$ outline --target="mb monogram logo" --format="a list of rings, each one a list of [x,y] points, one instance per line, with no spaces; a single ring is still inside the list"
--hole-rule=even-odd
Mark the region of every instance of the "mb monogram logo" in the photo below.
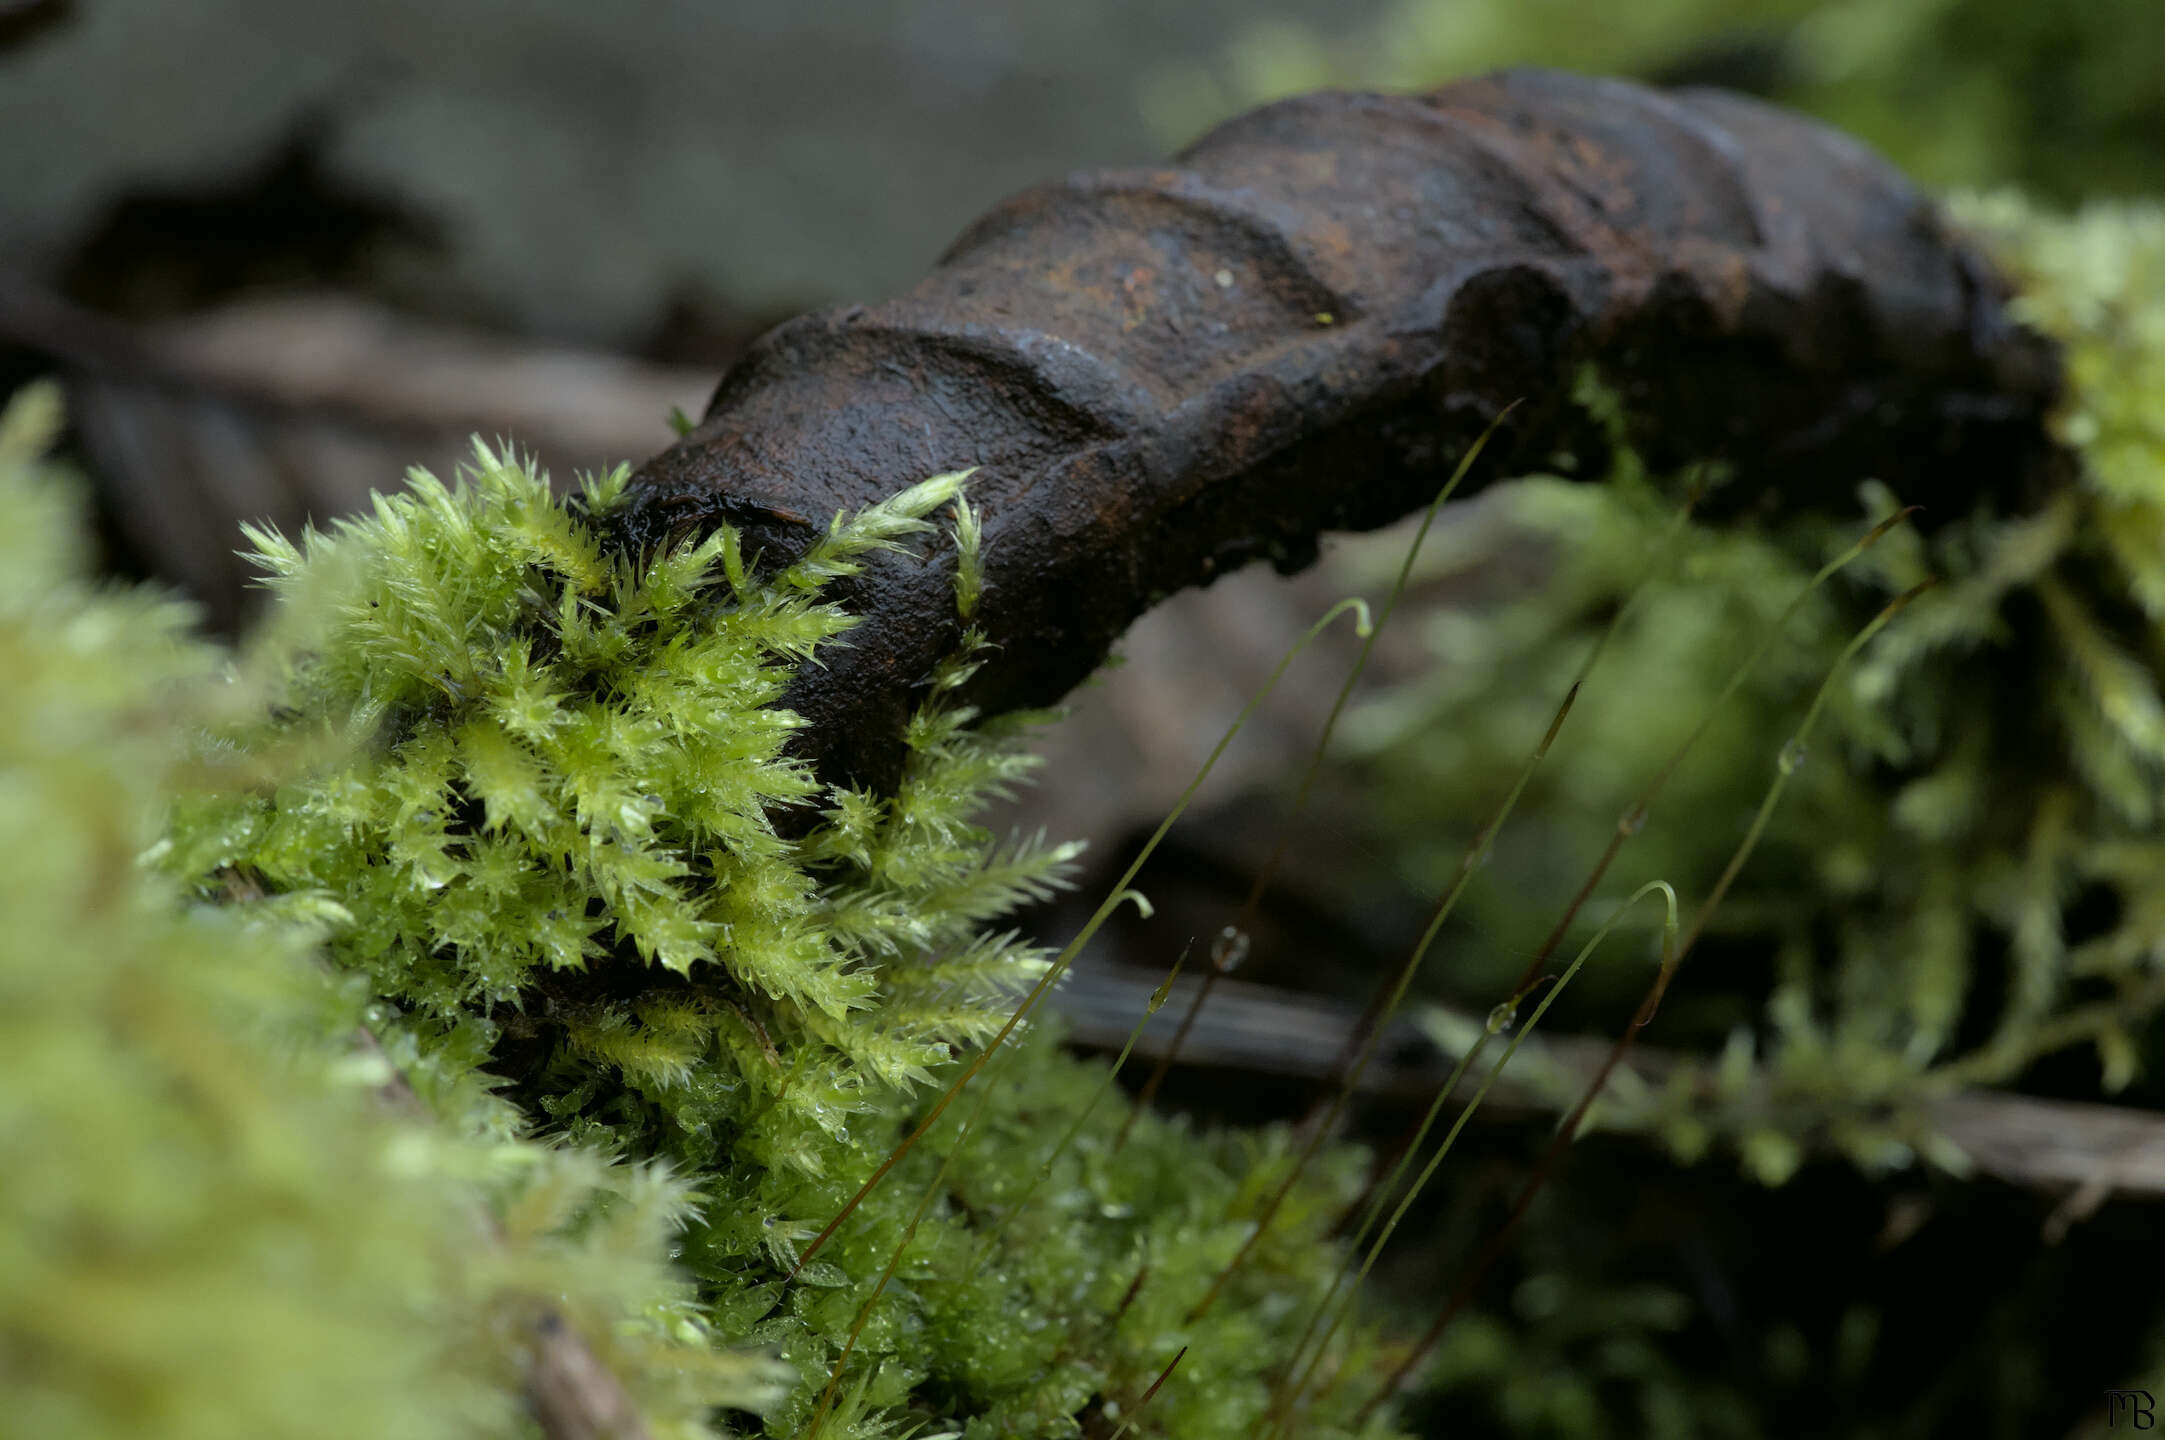
[[[2156,1425],[2154,1401],[2151,1392],[2143,1389],[2113,1389],[2105,1391],[2107,1405],[2107,1428],[2118,1428],[2124,1416],[2131,1429],[2152,1430]]]

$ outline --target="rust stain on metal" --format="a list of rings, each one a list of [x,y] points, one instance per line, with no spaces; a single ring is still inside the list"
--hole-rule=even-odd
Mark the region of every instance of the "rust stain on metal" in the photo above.
[[[2040,421],[2059,389],[2057,352],[2007,318],[2004,285],[1905,178],[1846,135],[1719,91],[1659,93],[1624,82],[1515,70],[1416,97],[1325,92],[1270,105],[1227,123],[1163,168],[1090,172],[1009,199],[968,228],[919,286],[890,302],[805,316],[770,331],[722,381],[699,427],[637,474],[619,522],[628,546],[732,522],[772,561],[801,551],[813,518],[869,504],[934,471],[971,466],[988,549],[981,619],[998,648],[970,695],[989,711],[1051,702],[1088,674],[1127,625],[1158,597],[1260,558],[1290,571],[1312,560],[1321,531],[1376,527],[1426,502],[1466,445],[1517,399],[1480,468],[1487,477],[1546,465],[1561,451],[1598,464],[1596,431],[1569,401],[1572,377],[1589,361],[1625,396],[1638,442],[1657,465],[1718,456],[1738,469],[1730,503],[1804,505],[1847,497],[1866,474],[1946,514],[1988,495],[2027,504],[2056,463]],[[934,662],[956,642],[948,559],[883,555],[841,595],[866,620],[786,697],[811,722],[799,739],[824,777],[887,788],[900,773],[902,724]]]

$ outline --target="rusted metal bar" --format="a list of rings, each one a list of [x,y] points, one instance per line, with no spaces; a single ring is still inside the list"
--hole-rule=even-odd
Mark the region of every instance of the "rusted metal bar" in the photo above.
[[[1558,464],[1597,474],[1602,435],[1570,398],[1579,368],[1593,363],[1626,400],[1634,441],[1658,464],[1718,456],[1739,472],[1729,502],[1814,504],[1876,474],[1909,500],[1958,514],[1984,495],[2021,503],[2045,484],[2055,462],[2041,422],[2059,387],[2056,351],[2007,319],[2004,285],[1911,184],[1857,142],[1816,123],[1722,92],[1661,93],[1622,82],[1524,69],[1407,97],[1325,92],[1266,106],[1216,130],[1163,169],[1089,172],[1008,200],[970,227],[915,290],[884,304],[807,315],[768,332],[724,378],[698,428],[639,472],[618,523],[635,548],[734,522],[771,561],[795,554],[836,509],[861,507],[931,473],[974,465],[989,565],[980,621],[998,647],[969,697],[990,711],[1051,702],[1090,673],[1126,626],[1158,597],[1263,557],[1289,571],[1312,560],[1321,531],[1376,527],[1427,501],[1466,445],[1516,399],[1481,466],[1487,476]],[[825,777],[885,788],[899,773],[901,727],[932,665],[957,639],[945,556],[884,556],[842,592],[865,621],[786,697],[811,722],[800,743]]]

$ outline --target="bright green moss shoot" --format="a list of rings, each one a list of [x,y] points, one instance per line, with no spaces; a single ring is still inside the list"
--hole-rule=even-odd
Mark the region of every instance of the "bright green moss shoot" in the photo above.
[[[952,1048],[984,1041],[1046,961],[987,922],[1056,882],[1072,848],[999,843],[970,816],[1031,766],[1014,745],[1029,716],[985,722],[951,700],[980,643],[969,633],[910,726],[907,772],[893,797],[823,789],[782,749],[797,718],[773,707],[790,674],[851,623],[820,591],[873,547],[903,544],[952,503],[961,612],[977,594],[976,535],[957,475],[937,477],[835,526],[793,566],[755,569],[733,533],[635,561],[608,552],[596,521],[618,497],[621,471],[561,504],[528,465],[486,449],[455,488],[417,474],[409,491],[302,543],[253,536],[283,604],[265,649],[280,671],[268,716],[222,731],[226,759],[276,773],[277,784],[204,790],[180,804],[164,862],[210,895],[254,887],[344,911],[326,953],[377,998],[369,1021],[429,1095],[497,1076],[527,1115],[592,1151],[671,1164],[703,1197],[677,1243],[714,1340],[770,1346],[803,1380],[765,1420],[767,1434],[800,1434],[955,1125],[936,1130],[788,1285],[800,1247],[841,1207],[947,1076]],[[1324,1237],[1356,1181],[1347,1156],[1306,1182],[1239,1284],[1201,1323],[1182,1318],[1246,1230],[1240,1211],[1286,1161],[1276,1137],[1205,1137],[1147,1118],[1116,1158],[1108,1148],[1122,1115],[1109,1107],[990,1243],[1097,1080],[1035,1033],[992,1066],[990,1107],[850,1355],[825,1434],[962,1433],[983,1437],[1090,1433],[1234,1437],[1258,1423],[1274,1373],[1340,1256]],[[1374,1340],[1363,1332],[1345,1342],[1351,1377],[1305,1432],[1333,1436],[1372,1391]],[[786,839],[769,818],[787,806],[816,806],[818,823]],[[1182,1345],[1181,1369],[1141,1415],[1123,1417]]]

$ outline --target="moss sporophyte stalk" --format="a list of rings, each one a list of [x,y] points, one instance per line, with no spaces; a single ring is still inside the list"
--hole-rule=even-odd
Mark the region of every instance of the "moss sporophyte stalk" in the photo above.
[[[485,447],[450,485],[420,474],[365,515],[297,539],[250,535],[278,603],[260,634],[230,655],[193,640],[177,606],[92,585],[68,481],[39,459],[58,423],[53,391],[19,397],[0,426],[0,845],[0,1131],[26,1164],[0,1187],[0,1365],[13,1423],[38,1436],[527,1434],[539,1308],[583,1339],[655,1436],[1388,1436],[1393,1373],[1569,1434],[1600,1435],[1614,1393],[1651,1433],[1750,1433],[1752,1396],[1688,1372],[1663,1347],[1691,1306],[1665,1286],[1583,1277],[1535,1207],[1510,1308],[1437,1293],[1399,1314],[1344,1280],[1411,1211],[1399,1177],[1434,1172],[1464,1113],[1370,1188],[1368,1156],[1280,1129],[1216,1131],[1136,1109],[1035,1017],[990,1048],[1054,959],[1002,927],[1010,910],[1064,882],[1075,847],[990,834],[978,809],[1028,776],[1030,715],[978,716],[959,697],[984,644],[969,623],[984,588],[967,476],[940,475],[829,526],[793,564],[762,564],[733,529],[632,557],[605,542],[622,471],[560,499],[518,455]],[[1999,200],[1966,210],[2024,278],[2030,317],[2068,343],[2074,394],[2060,424],[2082,473],[2037,514],[1949,517],[1925,539],[1871,486],[1858,513],[1711,529],[1622,449],[1603,485],[1535,481],[1435,538],[1412,583],[1468,565],[1506,523],[1549,547],[1545,585],[1480,613],[1430,612],[1422,634],[1448,665],[1347,715],[1333,763],[1362,783],[1373,844],[1503,945],[1468,949],[1449,978],[1490,1022],[1430,1027],[1463,1064],[1509,1051],[1512,1078],[1568,1112],[1583,1093],[1529,1035],[1555,1005],[1616,1019],[1678,974],[1660,1019],[1683,1080],[1609,1089],[1589,1124],[1654,1133],[1686,1159],[1721,1148],[1758,1181],[1786,1182],[1815,1145],[1874,1169],[1963,1160],[1929,1131],[1925,1101],[2075,1044],[2093,1047],[2109,1087],[2133,1074],[2165,944],[2165,913],[2145,899],[2165,815],[2156,618],[2165,611],[2165,446],[2157,431],[2165,227],[2135,207],[2053,222]],[[793,673],[852,638],[829,588],[880,547],[915,547],[948,532],[961,643],[924,690],[891,793],[823,785],[787,748],[800,719],[775,705]],[[1641,968],[1594,951],[1667,895],[1658,956]],[[1550,934],[1583,962],[1570,990],[1513,979]],[[2010,960],[1974,1034],[1975,956],[1999,945]],[[2073,879],[2120,897],[2106,924],[2069,916]],[[1771,954],[1764,994],[1717,962]],[[427,1113],[383,1103],[397,1080]],[[1249,930],[1209,951],[1217,975]]]
[[[1462,960],[1459,985],[1510,990],[1521,963],[1502,952],[1537,947],[1609,841],[1601,819],[1631,813],[1643,782],[1711,712],[1714,726],[1617,864],[1618,884],[1667,879],[1685,895],[1728,892],[1704,938],[1726,956],[1779,955],[1772,994],[1736,988],[1732,968],[1701,972],[1707,1063],[1685,1065],[1663,1090],[1606,1096],[1603,1124],[1661,1132],[1687,1158],[1725,1139],[1768,1181],[1786,1179],[1815,1135],[1872,1167],[1905,1166],[1918,1152],[1961,1166],[1924,1121],[1924,1103],[1962,1083],[2011,1081],[2039,1056],[2073,1045],[2094,1046],[2109,1090],[2133,1076],[2132,1028],[2157,1007],[2153,910],[2139,898],[2161,810],[2156,627],[2165,556],[2149,537],[2165,484],[2155,280],[2165,247],[2155,208],[2099,206],[2071,220],[2049,220],[2002,196],[1957,205],[2024,283],[2017,311],[2067,343],[2072,387],[2057,428],[2081,464],[2073,483],[2033,514],[1943,517],[1929,538],[1895,527],[1798,607],[1742,688],[1708,711],[1815,566],[1848,542],[1832,516],[1748,528],[1693,526],[1673,543],[1674,504],[1627,464],[1597,487],[1539,480],[1520,486],[1428,552],[1420,579],[1435,585],[1503,546],[1541,545],[1553,559],[1538,590],[1513,595],[1484,615],[1448,614],[1429,629],[1433,668],[1350,718],[1347,737],[1375,838],[1408,874],[1439,874],[1457,858],[1444,818],[1479,804],[1604,636],[1609,637],[1581,709],[1521,801],[1527,823],[1499,833],[1465,919],[1492,944]],[[1850,639],[1889,600],[1936,579],[1846,663]],[[1859,520],[1892,516],[1898,498],[1865,483]],[[1980,993],[1980,971],[2000,952],[2009,957],[2003,991]],[[1578,1081],[1521,1068],[1567,1105]],[[2076,885],[2107,924],[2067,918]],[[1756,857],[1733,876],[1725,868],[1748,835]],[[1587,979],[1619,1001],[1635,981]],[[1773,784],[1787,793],[1755,824],[1752,817]],[[1646,556],[1680,545],[1649,583]],[[1794,729],[1809,711],[1818,721],[1808,744]]]

